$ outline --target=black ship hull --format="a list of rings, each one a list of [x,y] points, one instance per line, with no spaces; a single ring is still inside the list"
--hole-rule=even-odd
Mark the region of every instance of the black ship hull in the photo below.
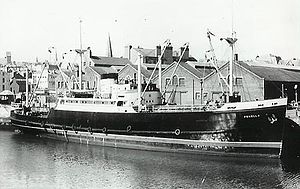
[[[133,134],[151,136],[162,136],[180,138],[190,138],[196,135],[209,135],[221,133],[227,133],[232,135],[229,140],[238,141],[280,141],[283,122],[285,115],[285,107],[280,107],[273,110],[269,109],[222,113],[224,112],[187,112],[165,113],[96,113],[82,112],[60,111],[51,111],[49,118],[49,122],[58,125],[70,126],[74,128],[80,128],[88,130],[90,129],[96,132],[101,132],[119,134]],[[272,120],[271,114],[278,120],[273,122]]]
[[[31,115],[23,115],[15,111],[11,112],[11,121],[14,126],[21,130],[29,131],[24,126],[31,126],[30,132],[36,128],[53,128],[77,131],[81,131],[129,135],[153,136],[162,137],[173,138],[196,139],[230,141],[243,141],[247,142],[270,141],[281,141],[282,130],[284,123],[286,108],[285,106],[272,107],[274,108],[257,109],[222,112],[213,111],[193,112],[171,112],[165,113],[161,112],[155,113],[113,113],[91,112],[70,111],[56,110],[52,109],[47,117]]]

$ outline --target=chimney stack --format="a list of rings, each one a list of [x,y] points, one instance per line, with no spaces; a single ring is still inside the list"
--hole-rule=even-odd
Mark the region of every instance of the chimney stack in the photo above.
[[[238,54],[236,54],[238,53],[234,54],[234,61],[238,61]]]
[[[6,54],[6,56],[7,64],[11,64],[12,63],[11,60],[11,52],[7,51]]]
[[[131,45],[127,45],[126,47],[125,45],[124,54],[124,58],[126,58],[130,60],[131,58],[131,50],[132,46]]]
[[[169,64],[173,63],[173,48],[170,44],[169,46],[167,46],[163,55],[164,62],[165,64]]]
[[[107,57],[113,57],[112,48],[110,37],[110,35],[108,35],[108,42],[107,53]]]
[[[185,48],[186,47],[181,47],[180,50],[180,55],[181,57],[182,53],[184,53],[182,59],[183,61],[187,61],[189,58],[189,47],[186,48],[185,52],[183,52]]]
[[[161,55],[161,46],[159,45],[157,46],[156,47],[155,56],[158,57]]]
[[[92,52],[90,47],[87,48],[89,58],[93,57],[92,56]]]

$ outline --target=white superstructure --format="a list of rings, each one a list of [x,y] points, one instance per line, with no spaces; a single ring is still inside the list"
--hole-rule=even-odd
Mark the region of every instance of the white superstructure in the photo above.
[[[101,99],[91,98],[60,98],[55,109],[57,110],[72,111],[94,112],[118,113],[136,113],[136,112],[130,104],[127,103],[130,103],[126,100]]]

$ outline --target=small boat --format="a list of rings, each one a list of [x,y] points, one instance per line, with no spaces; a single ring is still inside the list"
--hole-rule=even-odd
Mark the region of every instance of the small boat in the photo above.
[[[17,103],[14,103],[15,99],[15,95],[10,91],[9,90],[5,90],[0,93],[0,123],[9,122],[10,112],[15,108],[16,108]]]

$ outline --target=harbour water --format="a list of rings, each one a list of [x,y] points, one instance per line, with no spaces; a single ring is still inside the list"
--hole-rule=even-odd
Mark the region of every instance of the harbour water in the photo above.
[[[291,167],[277,159],[257,158],[245,158],[214,156],[190,154],[180,154],[122,149],[63,142],[54,140],[19,134],[9,131],[0,131],[0,188],[95,188],[300,188],[300,169],[293,164]]]

